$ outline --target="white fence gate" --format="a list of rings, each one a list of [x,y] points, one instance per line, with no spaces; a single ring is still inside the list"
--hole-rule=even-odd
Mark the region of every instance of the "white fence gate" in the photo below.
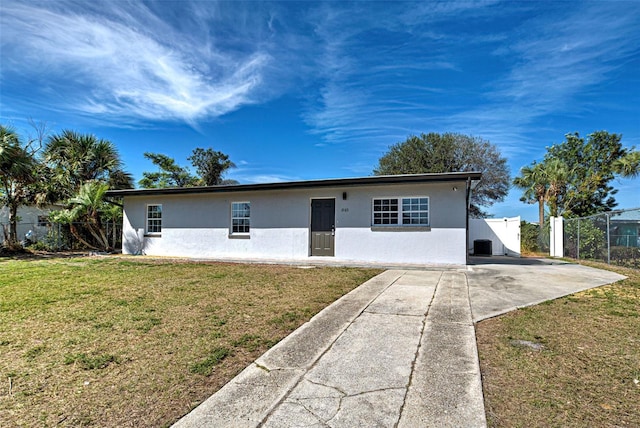
[[[469,219],[469,237],[468,248],[470,254],[475,254],[474,241],[479,240],[490,240],[492,243],[492,255],[505,255],[517,257],[521,256],[520,245],[521,240],[520,229],[521,217],[517,217],[497,219]]]

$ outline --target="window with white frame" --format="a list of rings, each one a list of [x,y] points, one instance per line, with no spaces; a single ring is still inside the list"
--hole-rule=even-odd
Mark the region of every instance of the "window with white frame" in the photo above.
[[[233,202],[231,206],[231,234],[248,234],[250,231],[250,202]]]
[[[378,198],[373,198],[373,213],[372,224],[375,226],[429,226],[429,198],[424,196],[417,197]]]
[[[399,217],[399,207],[398,198],[382,198],[373,200],[373,225],[397,225]]]
[[[162,229],[162,204],[154,204],[152,205],[147,205],[146,220],[146,234],[160,234]]]

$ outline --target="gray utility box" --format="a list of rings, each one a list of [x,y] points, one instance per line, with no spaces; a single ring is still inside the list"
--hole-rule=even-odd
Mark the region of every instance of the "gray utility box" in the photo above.
[[[492,256],[492,241],[487,239],[479,239],[474,241],[474,255],[479,256]]]

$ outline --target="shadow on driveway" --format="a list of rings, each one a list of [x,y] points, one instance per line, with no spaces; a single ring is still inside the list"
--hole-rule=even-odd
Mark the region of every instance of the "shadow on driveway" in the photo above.
[[[616,273],[559,260],[536,258],[515,258],[495,257],[472,257],[467,270],[471,308],[474,322],[493,317],[523,307],[529,306],[621,280],[625,277]]]
[[[515,265],[520,266],[543,265],[552,265],[573,264],[573,263],[561,260],[531,257],[523,257],[493,256],[469,256],[469,265],[475,266],[480,265]]]

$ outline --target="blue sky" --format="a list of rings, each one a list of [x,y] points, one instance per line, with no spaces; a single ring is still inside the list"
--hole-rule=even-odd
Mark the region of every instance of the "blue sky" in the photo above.
[[[146,151],[165,153],[184,166],[194,147],[212,147],[228,154],[238,167],[226,176],[245,183],[367,176],[390,145],[422,132],[459,132],[491,140],[508,159],[513,176],[523,166],[543,156],[546,146],[561,142],[569,131],[585,135],[601,129],[622,134],[625,146],[640,146],[640,1],[484,2],[361,2],[69,1],[3,1],[0,5],[0,122],[14,126],[24,136],[30,132],[27,120],[45,121],[54,133],[68,128],[110,140],[116,144],[128,170],[138,178],[153,166],[141,156]],[[528,220],[536,220],[536,208],[519,202],[520,191],[513,189],[506,201],[488,209],[497,217],[519,215]],[[640,179],[615,181],[620,208],[640,207]]]

